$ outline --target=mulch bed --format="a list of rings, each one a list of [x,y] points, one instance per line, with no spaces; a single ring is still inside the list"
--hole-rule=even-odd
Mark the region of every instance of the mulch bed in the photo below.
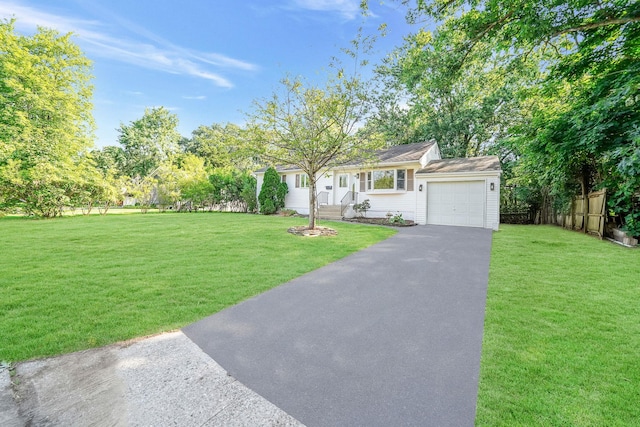
[[[328,236],[333,236],[337,235],[337,231],[333,229],[328,227],[318,226],[314,229],[310,229],[306,226],[296,226],[294,227],[290,227],[287,231],[293,234],[307,237]]]
[[[346,218],[342,220],[346,221],[369,224],[382,225],[396,227],[407,227],[416,225],[414,221],[410,220],[405,220],[405,224],[399,223],[390,223],[387,218],[378,218],[358,217],[353,218]]]

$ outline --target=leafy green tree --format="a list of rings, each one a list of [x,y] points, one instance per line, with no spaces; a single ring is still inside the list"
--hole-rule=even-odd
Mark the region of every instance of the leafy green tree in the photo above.
[[[274,167],[269,167],[265,172],[263,181],[258,198],[260,213],[267,215],[276,213],[280,209],[284,207],[285,199],[288,189],[286,183],[281,182],[280,176]]]
[[[182,174],[176,165],[168,161],[163,163],[156,168],[153,176],[153,180],[155,188],[155,201],[160,211],[165,211],[166,209],[177,205],[181,198],[181,194],[179,182]]]
[[[96,193],[95,202],[101,215],[105,215],[111,207],[123,201],[123,190],[126,186],[124,177],[117,177],[113,174],[107,173],[98,183],[98,187]]]
[[[252,144],[259,157],[275,164],[292,165],[298,167],[309,176],[309,229],[316,228],[316,189],[320,171],[351,160],[362,159],[370,155],[373,149],[380,147],[382,141],[364,132],[357,132],[358,124],[364,121],[369,111],[370,103],[362,82],[356,77],[347,77],[339,71],[337,77],[328,82],[324,88],[306,84],[300,79],[286,79],[282,81],[281,91],[274,93],[270,99],[255,102],[255,110],[250,116],[253,131]],[[264,203],[260,203],[260,210],[275,211],[277,207],[269,197]]]
[[[256,165],[251,154],[246,148],[246,131],[242,128],[234,124],[228,123],[226,125],[216,124],[209,126],[200,126],[193,131],[190,139],[185,138],[179,143],[184,152],[194,154],[204,159],[206,166],[211,168],[232,167],[244,171],[250,171],[254,170]]]
[[[258,201],[256,196],[257,188],[257,181],[255,177],[249,174],[245,174],[242,179],[241,197],[246,206],[247,212],[252,213],[256,212],[258,208]]]
[[[376,117],[370,124],[383,131],[389,142],[404,143],[435,139],[438,143],[444,157],[470,157],[485,154],[494,143],[509,134],[510,127],[520,119],[521,113],[517,93],[534,75],[531,61],[512,66],[507,74],[504,69],[501,56],[491,52],[489,46],[475,50],[460,66],[457,56],[450,51],[450,47],[461,36],[459,30],[442,25],[435,34],[422,30],[406,38],[405,45],[393,52],[376,71],[385,86],[378,100],[379,109]],[[397,108],[399,101],[404,100],[404,109]]]
[[[33,35],[25,36],[17,34],[14,27],[15,21],[0,21],[0,198],[6,207],[22,207],[26,213],[47,216],[59,215],[64,205],[70,201],[69,189],[75,186],[73,181],[81,178],[81,155],[92,145],[93,131],[92,105],[91,64],[77,45],[73,43],[71,34],[61,35],[53,30],[41,28]]]
[[[117,176],[122,176],[126,175],[126,162],[127,164],[126,154],[122,148],[118,146],[106,146],[101,149],[95,149],[91,151],[91,156],[96,165],[97,168],[101,170],[103,174],[109,171]]]
[[[142,118],[131,122],[127,125],[120,124],[118,141],[123,148],[126,158],[126,169],[127,175],[145,177],[152,173],[161,163],[166,161],[178,151],[178,143],[182,139],[177,130],[178,122],[178,117],[162,106],[157,108],[147,108]]]
[[[185,206],[188,210],[192,210],[195,205],[196,208],[203,207],[214,189],[208,181],[208,174],[203,159],[193,154],[186,154],[180,157],[180,166],[178,184],[181,196],[181,211]]]
[[[256,187],[256,180],[249,173],[240,171],[230,167],[214,169],[209,177],[209,181],[212,187],[211,198],[212,205],[218,205],[218,209],[247,212],[247,211],[254,212],[256,209],[256,199],[255,195]],[[250,190],[254,191],[253,195],[248,194]]]
[[[137,203],[140,207],[142,213],[147,213],[149,208],[155,203],[157,183],[154,177],[150,176],[144,177],[136,176],[128,180],[126,187],[128,191],[137,201]]]

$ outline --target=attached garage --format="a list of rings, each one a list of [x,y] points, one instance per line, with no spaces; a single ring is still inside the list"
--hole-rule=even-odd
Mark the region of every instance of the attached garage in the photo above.
[[[462,226],[498,229],[499,223],[500,179],[501,170],[498,157],[493,156],[471,158],[433,160],[415,174],[419,192],[416,202],[416,218],[418,223],[426,224]]]
[[[485,199],[484,188],[485,186],[483,181],[454,181],[452,182],[428,182],[426,186],[427,196],[427,224],[483,227],[485,214]]]

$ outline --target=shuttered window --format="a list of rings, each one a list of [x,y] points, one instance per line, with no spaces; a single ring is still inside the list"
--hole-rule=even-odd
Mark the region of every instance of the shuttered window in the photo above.
[[[389,192],[402,191],[413,191],[414,187],[414,169],[379,169],[360,173],[360,192],[371,191]]]

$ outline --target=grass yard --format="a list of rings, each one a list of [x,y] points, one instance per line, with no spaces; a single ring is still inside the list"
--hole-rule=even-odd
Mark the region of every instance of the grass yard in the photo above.
[[[167,214],[70,217],[51,220],[33,220],[11,217],[0,219],[1,252],[0,263],[0,360],[12,362],[75,351],[140,336],[176,329],[384,239],[395,233],[393,229],[341,223],[330,223],[339,232],[336,237],[303,238],[286,233],[287,227],[305,224],[307,219],[219,213]]]
[[[476,424],[484,426],[640,426],[640,249],[630,250],[577,233],[550,226],[505,226],[494,234],[486,313]]]

